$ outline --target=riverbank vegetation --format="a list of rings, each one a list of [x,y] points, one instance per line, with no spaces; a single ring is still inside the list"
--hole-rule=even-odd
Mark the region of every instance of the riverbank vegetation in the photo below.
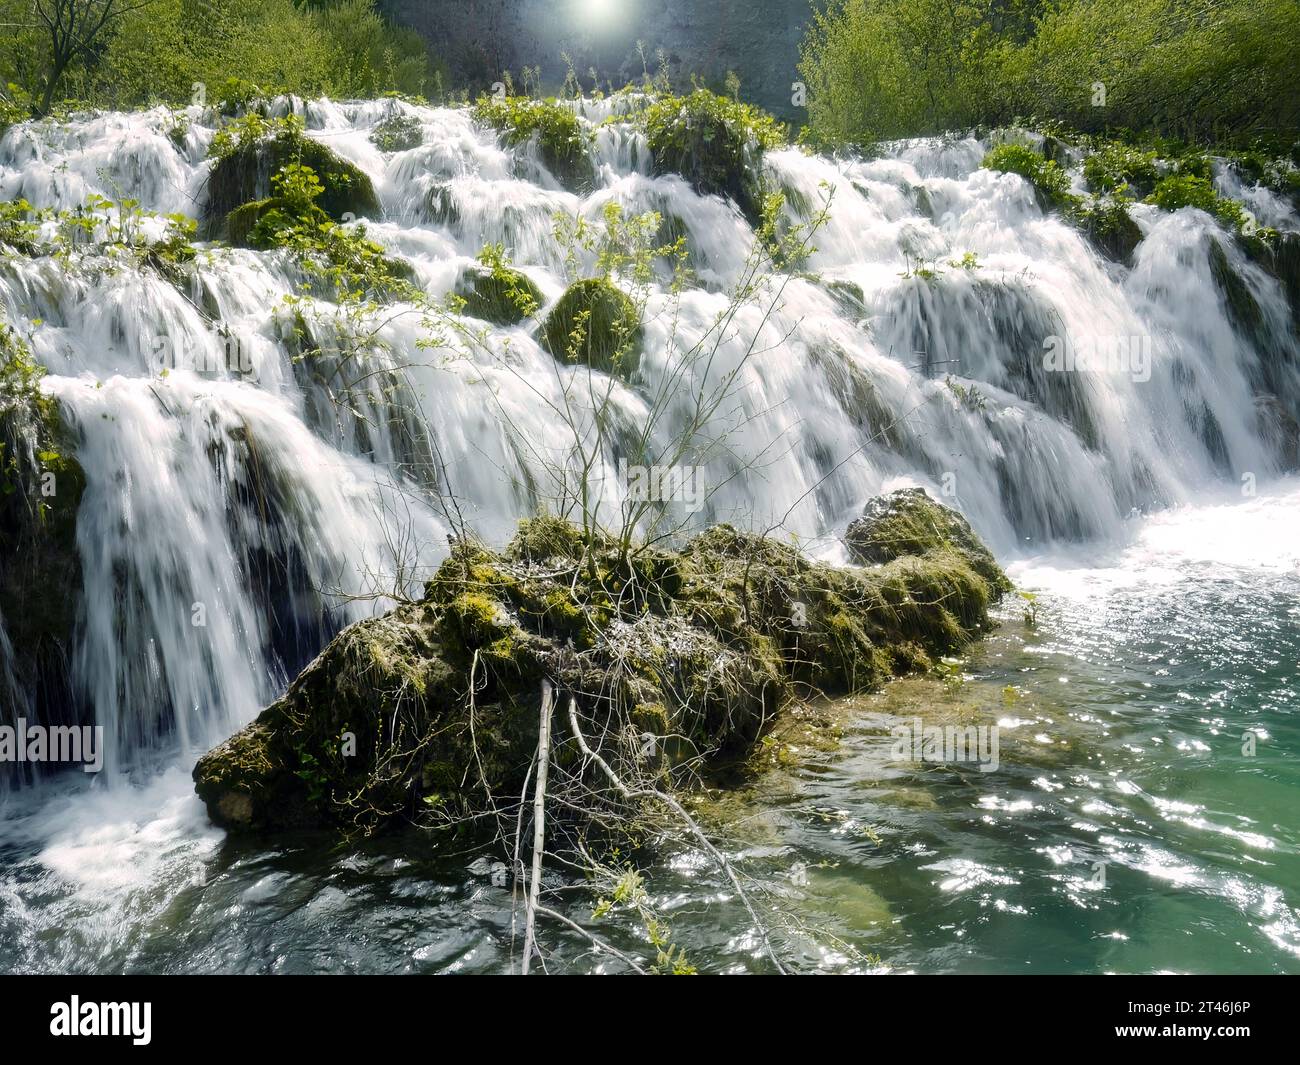
[[[834,0],[815,16],[803,45],[800,70],[807,83],[811,133],[819,143],[868,145],[876,140],[1025,122],[1055,123],[1080,132],[1155,136],[1244,148],[1263,143],[1276,153],[1290,147],[1300,130],[1300,86],[1294,76],[1294,57],[1300,42],[1300,25],[1293,0],[1230,0],[1209,4],[1186,0],[1016,0],[993,8],[961,0]]]
[[[390,92],[437,97],[441,92],[442,72],[422,38],[413,31],[392,26],[368,0],[137,0],[0,0],[0,20],[7,28],[0,50],[0,102],[7,122],[54,110],[93,107],[127,109],[161,103],[172,105],[209,102],[234,109],[256,97],[292,93],[300,96],[371,97]]]

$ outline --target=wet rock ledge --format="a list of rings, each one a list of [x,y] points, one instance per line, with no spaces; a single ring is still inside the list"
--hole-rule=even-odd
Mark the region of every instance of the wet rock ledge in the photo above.
[[[567,709],[572,696],[584,737],[624,779],[677,787],[745,758],[782,711],[811,696],[866,690],[895,675],[930,668],[935,657],[957,651],[989,626],[988,605],[1011,586],[964,519],[915,489],[874,500],[846,536],[851,555],[867,565],[841,568],[810,561],[789,546],[720,524],[673,551],[619,543],[553,518],[526,519],[503,552],[459,542],[425,589],[424,599],[346,628],[254,722],[200,759],[193,773],[198,793],[216,823],[244,832],[324,825],[346,833],[369,832],[392,820],[470,825],[498,807],[518,805],[537,752],[543,681],[559,691],[551,748],[553,771],[574,781],[595,772],[572,732]],[[600,819],[598,797],[588,809],[563,811],[562,817]],[[610,791],[607,781],[592,781],[592,796]]]

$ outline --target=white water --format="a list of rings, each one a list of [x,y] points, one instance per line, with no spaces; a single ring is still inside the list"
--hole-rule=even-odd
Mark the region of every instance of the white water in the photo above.
[[[124,904],[162,907],[169,886],[198,875],[213,839],[187,781],[194,756],[252,718],[336,629],[389,601],[373,593],[417,585],[445,552],[450,497],[485,539],[501,543],[519,518],[552,501],[549,464],[563,458],[570,441],[553,412],[577,368],[559,367],[524,328],[490,330],[487,344],[421,348],[419,316],[388,313],[369,367],[398,367],[395,397],[384,397],[379,379],[355,377],[348,404],[336,404],[338,380],[294,360],[287,298],[301,279],[279,254],[215,248],[201,255],[188,293],[148,271],[83,269],[9,256],[0,267],[0,292],[9,321],[29,323],[34,350],[77,433],[88,484],[77,527],[86,585],[72,679],[108,732],[109,772],[41,803],[11,795],[7,838],[42,841],[32,859],[85,927]],[[785,150],[769,157],[770,176],[808,204],[833,189],[830,217],[808,269],[862,287],[866,307],[849,313],[818,284],[801,278],[741,309],[708,374],[689,378],[676,404],[740,366],[736,396],[709,429],[728,436],[731,453],[708,464],[709,503],[692,520],[775,528],[822,556],[839,558],[838,534],[873,494],[920,483],[964,510],[1001,556],[1112,548],[1143,530],[1131,569],[1159,553],[1163,517],[1144,525],[1131,517],[1232,494],[1247,473],[1260,485],[1261,500],[1232,511],[1253,530],[1280,466],[1278,443],[1261,432],[1255,403],[1270,364],[1284,406],[1296,410],[1300,356],[1281,289],[1202,212],[1133,209],[1145,236],[1132,269],[1104,262],[1070,225],[1042,213],[1020,178],[977,169],[985,146],[970,140],[906,142],[878,160],[841,162]],[[412,262],[430,295],[445,295],[485,243],[501,242],[552,302],[567,284],[553,218],[558,211],[597,219],[608,201],[681,219],[699,282],[682,296],[672,341],[666,292],[652,292],[640,374],[614,391],[626,425],[640,427],[677,351],[706,334],[742,270],[754,235],[730,204],[697,195],[678,177],[650,177],[644,140],[617,126],[597,131],[601,187],[584,199],[562,190],[528,150],[506,151],[464,111],[395,104],[280,103],[303,113],[309,133],[370,174],[385,209],[369,234]],[[212,116],[197,109],[181,149],[166,137],[166,110],[12,127],[0,144],[0,194],[42,207],[73,207],[92,193],[137,199],[146,210],[201,215]],[[1107,372],[1043,373],[1043,343],[1049,335],[1150,337],[1151,379]],[[1212,279],[1206,249],[1216,237],[1263,310],[1268,352],[1234,332]],[[422,120],[425,146],[386,157],[368,141],[369,130],[396,106]],[[224,343],[201,306],[252,361],[251,375],[201,373]],[[1266,190],[1248,193],[1260,221],[1295,229],[1296,216]],[[330,304],[302,309],[318,338],[338,328]],[[622,497],[612,449],[598,482],[610,507]],[[983,405],[962,403],[944,375],[982,392]],[[904,275],[917,258],[937,261],[938,279]],[[429,206],[432,191],[456,209],[448,224]],[[598,123],[613,105],[586,103],[583,116]],[[979,258],[973,271],[946,264],[969,251]],[[1224,543],[1248,544],[1225,524]],[[655,444],[668,449],[672,417]]]

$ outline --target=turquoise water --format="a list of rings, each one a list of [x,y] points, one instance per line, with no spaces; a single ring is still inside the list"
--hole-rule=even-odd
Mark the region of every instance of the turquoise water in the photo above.
[[[773,767],[736,792],[709,796],[698,811],[719,832],[791,967],[829,971],[922,972],[1300,972],[1300,490],[1264,499],[1232,500],[1135,523],[1130,544],[1111,553],[1022,560],[1011,567],[1019,586],[1037,590],[1035,625],[1026,624],[1019,599],[1003,607],[998,628],[949,679],[910,678],[872,696],[819,708],[821,745],[787,737],[772,746]],[[207,825],[181,769],[142,785],[94,795],[46,796],[38,809],[11,801],[0,847],[0,970],[305,972],[506,971],[522,937],[522,915],[483,856],[433,854],[426,837],[412,832],[344,850],[295,839],[271,848],[226,840]],[[768,969],[741,904],[703,854],[678,846],[643,871],[649,898],[692,963],[705,972]],[[998,725],[999,770],[896,759],[889,727],[918,715],[926,722]],[[643,921],[621,910],[593,922],[590,889],[550,879],[569,915],[638,958],[650,958]],[[542,936],[550,970],[620,970],[576,934],[544,922]],[[1242,753],[1245,734],[1255,735],[1254,754]]]

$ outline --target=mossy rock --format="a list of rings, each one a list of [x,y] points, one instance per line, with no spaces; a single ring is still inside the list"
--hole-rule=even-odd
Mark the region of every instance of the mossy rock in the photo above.
[[[355,165],[342,159],[326,147],[300,133],[288,132],[253,143],[244,143],[214,162],[208,180],[208,201],[206,210],[209,232],[213,233],[239,206],[267,199],[272,193],[271,178],[285,165],[296,162],[313,169],[324,188],[316,204],[331,219],[342,222],[346,216],[376,218],[382,212],[370,178]]]
[[[502,326],[515,325],[529,317],[542,303],[542,294],[537,285],[522,272],[508,267],[501,267],[494,270],[475,264],[467,269],[458,280],[454,291],[464,302],[464,314]]]
[[[507,145],[535,144],[540,161],[563,188],[585,196],[595,187],[596,169],[591,152],[591,138],[573,110],[553,100],[540,100],[524,97],[510,97],[503,99],[484,97],[474,107],[475,118],[501,132]]]
[[[70,687],[67,668],[82,594],[82,569],[76,538],[77,515],[87,479],[75,456],[77,441],[63,419],[58,402],[47,396],[34,392],[25,398],[0,400],[0,559],[0,613],[13,650],[12,670],[18,687],[29,695],[32,709],[43,723],[82,724],[90,721]],[[22,708],[12,705],[0,681],[0,723],[8,723]]]
[[[946,547],[964,556],[972,568],[996,590],[1007,591],[1010,586],[993,556],[978,538],[965,518],[956,511],[937,502],[922,488],[909,488],[876,497],[867,503],[862,517],[850,524],[844,539],[853,560],[865,564],[889,563],[905,555],[920,555]]]
[[[1075,212],[1076,219],[1083,234],[1105,258],[1118,263],[1131,264],[1133,254],[1143,238],[1142,230],[1132,218],[1125,204],[1117,200],[1097,200],[1081,206]]]
[[[559,360],[570,360],[572,348],[578,360],[599,371],[631,376],[639,366],[642,327],[637,307],[630,297],[605,279],[594,278],[577,281],[566,291],[546,318],[541,335],[542,345]]]
[[[751,224],[757,224],[761,215],[765,188],[761,178],[762,155],[785,141],[782,129],[771,117],[751,106],[699,89],[684,97],[667,97],[653,103],[645,115],[648,142],[656,174],[677,173],[687,180],[697,192],[730,198]]]
[[[727,526],[714,527],[675,550],[620,542],[547,516],[524,522],[504,552],[460,542],[426,586],[423,600],[345,628],[254,723],[198,761],[195,784],[214,821],[238,831],[322,825],[353,834],[408,820],[435,825],[490,824],[489,813],[518,801],[535,754],[543,681],[571,697],[589,736],[606,736],[606,757],[628,778],[644,772],[643,737],[663,739],[665,787],[748,758],[764,733],[796,696],[864,690],[960,649],[989,625],[988,608],[1007,582],[959,519],[914,539],[925,551],[870,570],[842,569],[811,561],[793,547]],[[551,758],[560,772],[580,772],[584,764],[570,730],[557,719]],[[587,831],[601,823],[604,798],[578,806],[555,805],[554,815]],[[942,528],[958,532],[961,542],[944,541]],[[631,731],[631,744],[612,740]]]
[[[328,222],[329,216],[314,205],[306,211],[292,206],[280,197],[271,197],[242,205],[231,211],[226,220],[225,228],[228,242],[234,246],[264,250],[276,246],[274,235],[276,230],[294,225],[302,221]],[[265,219],[268,224],[259,226]]]
[[[1300,336],[1300,233],[1281,232],[1268,242],[1252,239],[1243,239],[1240,244],[1248,256],[1279,280],[1291,310],[1293,331]]]
[[[1235,329],[1249,337],[1258,348],[1267,344],[1265,319],[1258,303],[1245,282],[1229,263],[1226,252],[1219,240],[1211,238],[1209,242],[1208,259],[1212,278],[1224,302],[1227,314]]]

